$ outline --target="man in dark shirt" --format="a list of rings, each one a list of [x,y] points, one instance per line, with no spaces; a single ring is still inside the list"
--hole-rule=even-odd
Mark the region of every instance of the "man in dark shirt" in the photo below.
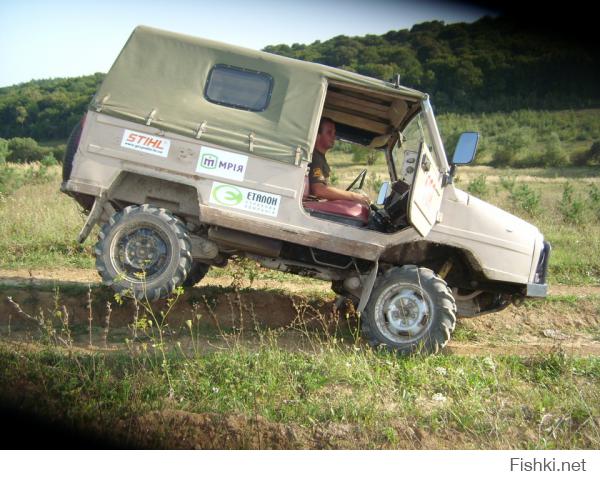
[[[319,198],[330,200],[346,200],[364,203],[368,206],[370,204],[370,200],[368,196],[361,193],[343,190],[333,187],[329,185],[330,168],[325,157],[325,153],[334,146],[335,142],[336,130],[335,124],[330,118],[322,117],[320,123],[309,172],[309,181],[311,194]]]

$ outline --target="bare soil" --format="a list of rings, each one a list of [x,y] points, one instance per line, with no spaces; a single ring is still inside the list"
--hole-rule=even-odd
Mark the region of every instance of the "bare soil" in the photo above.
[[[43,286],[52,285],[53,282],[81,284],[99,285],[101,280],[96,270],[90,269],[63,268],[55,269],[20,269],[10,270],[0,269],[0,285],[13,285],[17,286],[30,285]],[[258,279],[251,282],[247,280],[243,282],[242,287],[247,287],[251,286],[256,289],[278,289],[294,293],[305,293],[309,291],[322,289],[328,291],[330,283],[318,280],[295,281],[267,280]],[[209,276],[202,280],[201,286],[220,286],[227,287],[232,285],[232,277],[221,277],[215,278]]]

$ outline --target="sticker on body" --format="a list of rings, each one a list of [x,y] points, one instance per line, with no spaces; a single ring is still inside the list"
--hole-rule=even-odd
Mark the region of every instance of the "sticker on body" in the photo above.
[[[121,147],[127,148],[141,152],[159,156],[166,158],[168,155],[170,147],[170,140],[160,137],[125,129],[121,143]]]
[[[199,173],[232,180],[243,181],[244,179],[248,160],[247,156],[234,153],[210,147],[202,146],[196,168],[196,172]]]
[[[216,205],[225,206],[253,213],[274,217],[278,216],[278,211],[281,201],[281,196],[259,191],[247,189],[242,187],[216,182],[213,182],[209,202]]]

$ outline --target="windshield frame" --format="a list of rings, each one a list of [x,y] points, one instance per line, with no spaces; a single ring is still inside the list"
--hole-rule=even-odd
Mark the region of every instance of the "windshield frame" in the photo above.
[[[406,166],[405,162],[415,165],[423,142],[424,142],[432,149],[431,133],[427,127],[424,111],[420,110],[406,122],[402,131],[397,131],[391,144],[390,151],[390,158],[394,173],[394,181],[401,179],[410,184],[411,182],[407,180],[407,175],[411,175],[405,171]]]
[[[448,163],[443,145],[430,103],[428,98],[421,102],[421,107],[412,114],[406,120],[394,133],[390,139],[386,150],[386,154],[388,161],[388,168],[391,180],[394,182],[400,178],[400,168],[403,162],[396,162],[394,152],[398,147],[398,143],[405,134],[408,127],[415,121],[420,121],[421,140],[424,138],[430,149],[434,160],[437,164],[440,172],[445,173],[449,171],[450,167]],[[416,145],[414,150],[417,154],[419,149]]]

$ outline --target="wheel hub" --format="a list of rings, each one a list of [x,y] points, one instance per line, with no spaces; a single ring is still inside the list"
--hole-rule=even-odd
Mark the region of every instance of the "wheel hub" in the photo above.
[[[135,277],[138,281],[142,276],[146,279],[158,273],[164,268],[168,254],[167,242],[162,238],[158,232],[150,228],[139,228],[122,236],[117,243],[116,248],[116,254],[117,265],[120,271],[130,277]]]
[[[427,323],[430,313],[428,304],[421,294],[412,289],[406,288],[401,290],[391,298],[384,310],[384,314],[388,324],[390,331],[398,335],[409,336],[417,336],[423,329]]]

